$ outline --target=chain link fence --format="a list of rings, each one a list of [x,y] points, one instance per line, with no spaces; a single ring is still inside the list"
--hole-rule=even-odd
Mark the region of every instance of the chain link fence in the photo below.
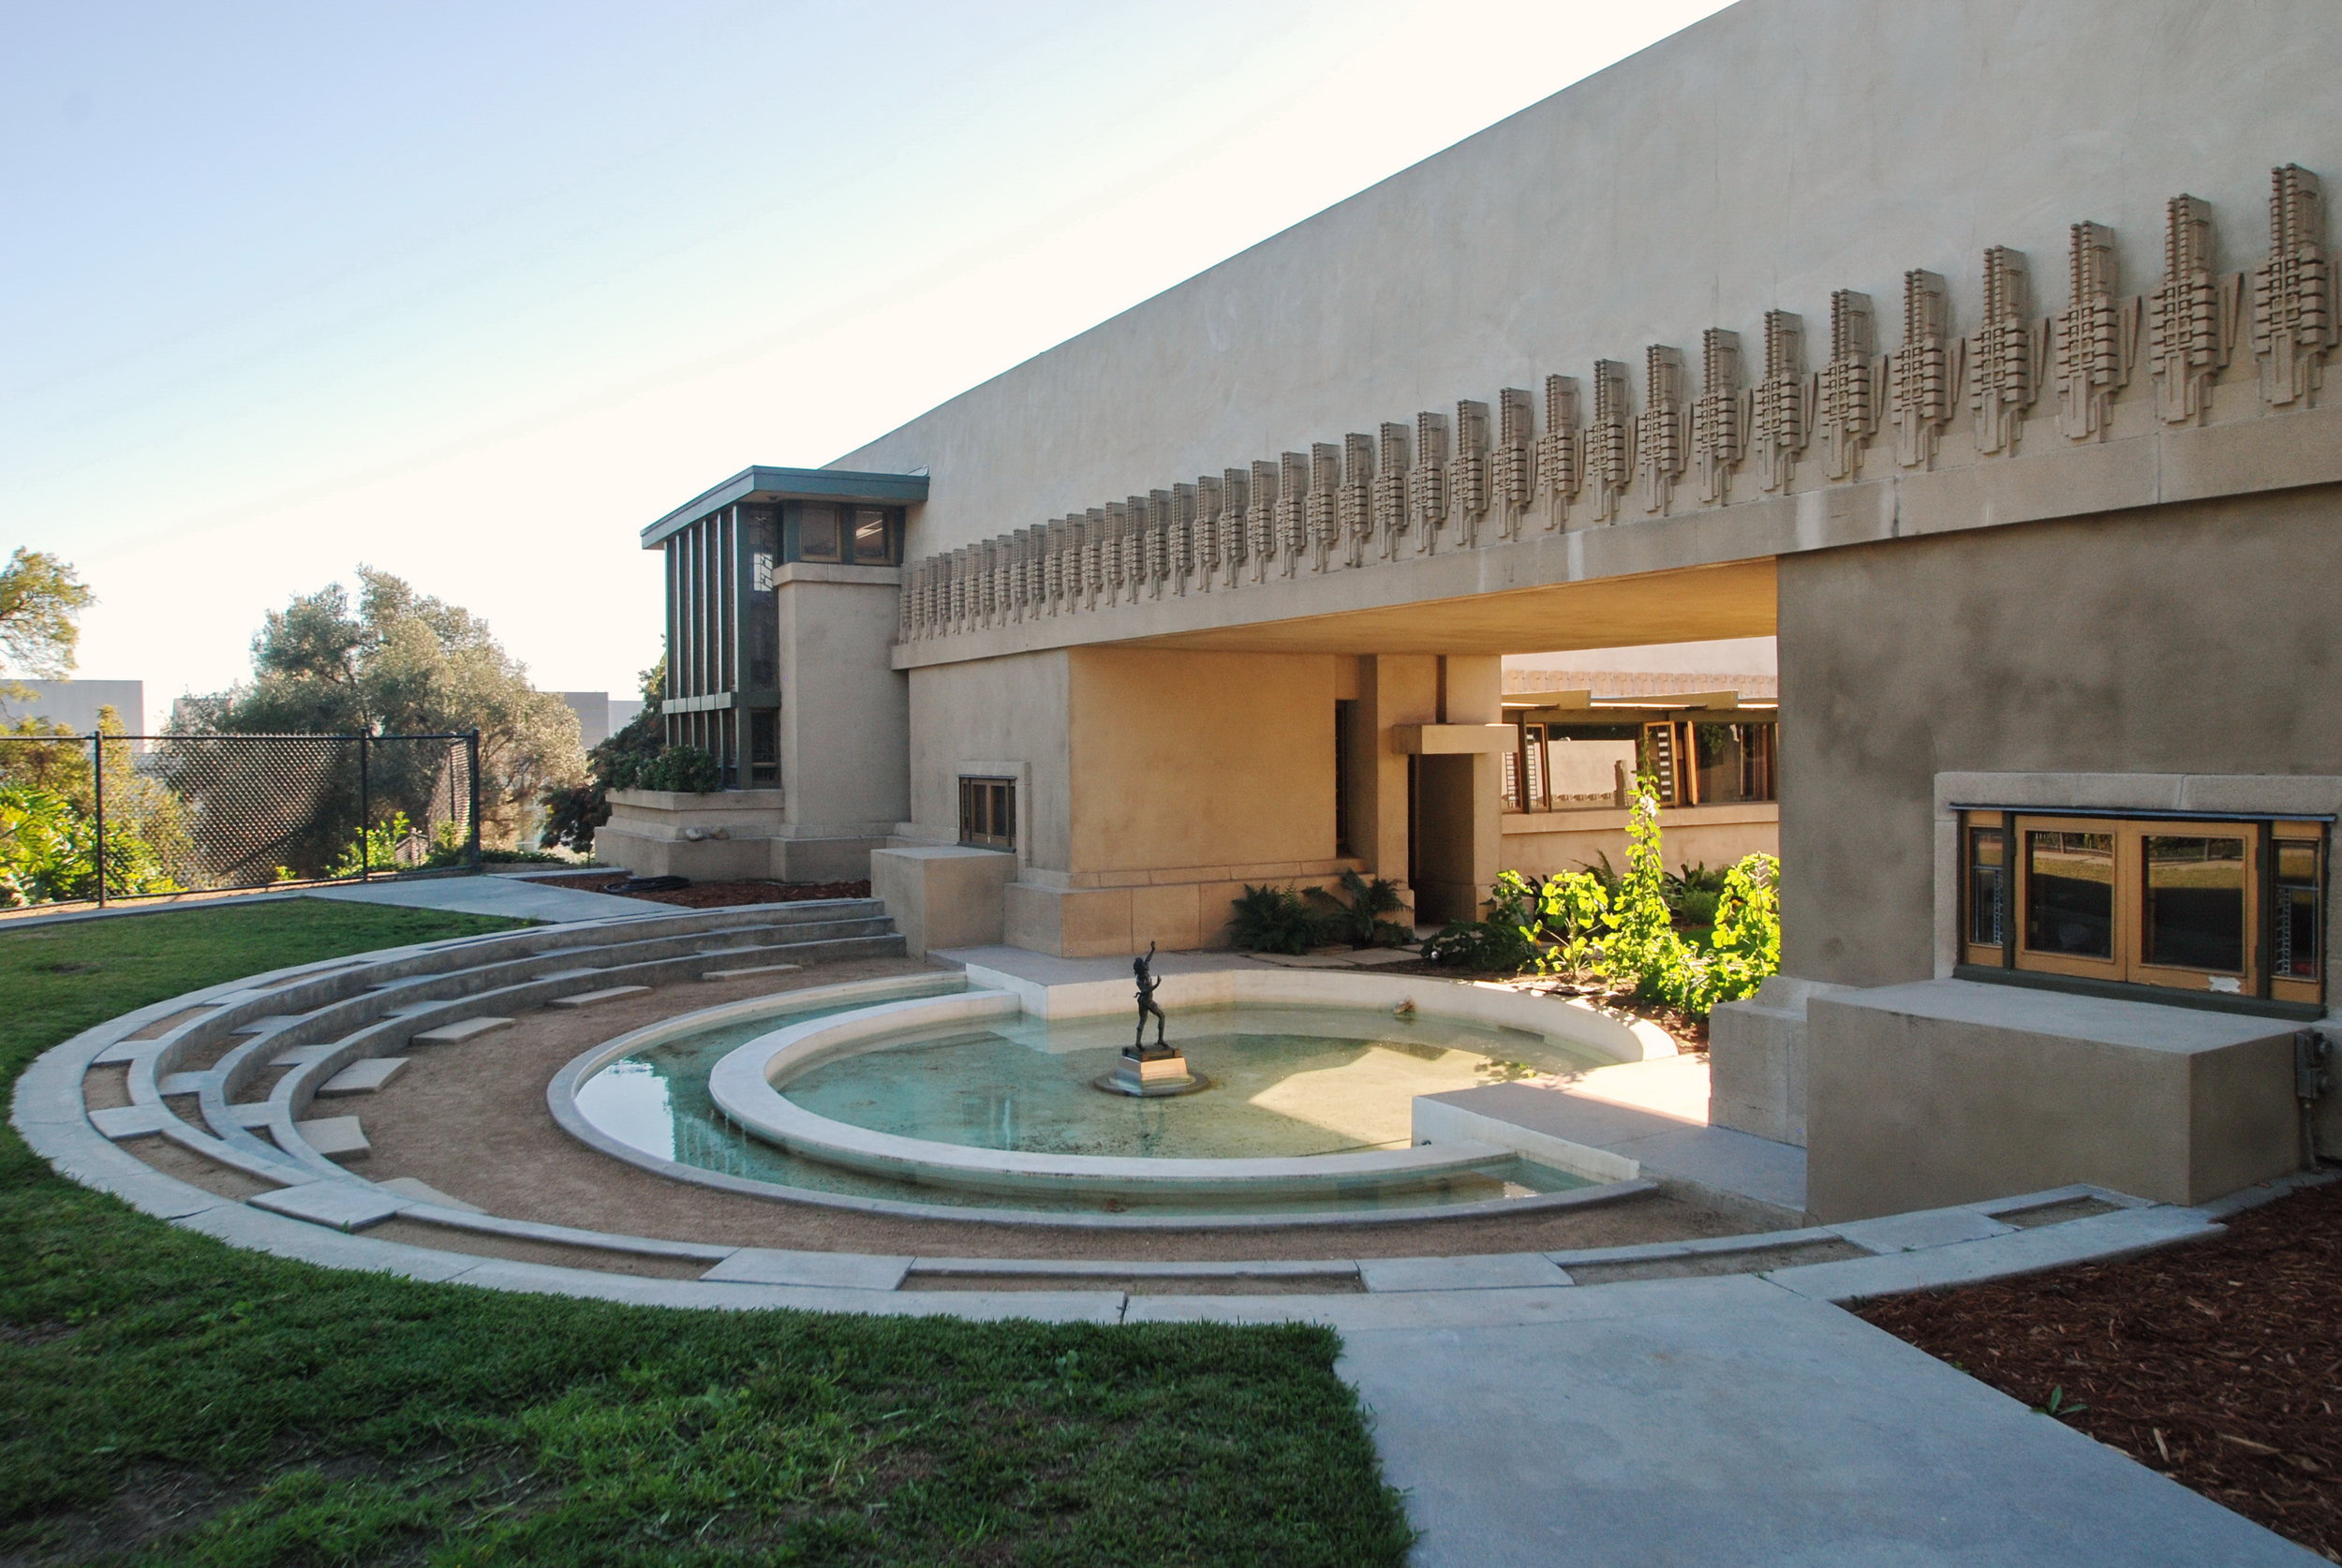
[[[99,904],[189,893],[366,880],[381,877],[473,871],[480,867],[479,734],[472,732],[393,735],[182,733],[156,735],[0,735],[0,908],[85,902]]]

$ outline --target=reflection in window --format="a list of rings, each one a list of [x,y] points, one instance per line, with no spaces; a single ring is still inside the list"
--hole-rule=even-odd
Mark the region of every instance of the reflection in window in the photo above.
[[[2148,835],[2143,837],[2145,862],[2144,962],[2150,965],[2241,973],[2245,968],[2246,846],[2243,837]]]
[[[887,509],[857,507],[852,510],[852,560],[860,564],[886,565],[894,562],[889,515]]]
[[[2114,856],[2112,834],[2034,830],[2024,835],[2027,859],[2026,946],[2035,952],[2112,959]]]
[[[2320,873],[2320,846],[2313,841],[2278,840],[2275,845],[2275,882],[2274,973],[2279,978],[2315,982],[2319,976],[2319,955],[2321,946],[2321,910],[2323,893]]]
[[[801,509],[798,526],[798,560],[817,562],[837,562],[840,560],[840,534],[837,509],[828,505],[808,504]]]
[[[1968,939],[1970,943],[2001,947],[2005,940],[2007,907],[2007,875],[2005,833],[1999,828],[1970,829],[1968,865]]]

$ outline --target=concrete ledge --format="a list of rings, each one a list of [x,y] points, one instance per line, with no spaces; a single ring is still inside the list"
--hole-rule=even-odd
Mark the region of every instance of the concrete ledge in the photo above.
[[[1809,1203],[1818,1218],[1834,1221],[1978,1201],[2080,1182],[2173,1204],[2196,1204],[2298,1168],[2300,1126],[2293,1093],[2293,1025],[2276,1020],[1946,979],[1816,997],[1809,1003]]]
[[[2181,1241],[2209,1238],[2225,1233],[2225,1227],[2190,1209],[2151,1207],[2093,1217],[1981,1239],[1872,1258],[1810,1265],[1775,1271],[1762,1278],[1804,1296],[1837,1303],[2025,1275],[2080,1264],[2112,1261]]]

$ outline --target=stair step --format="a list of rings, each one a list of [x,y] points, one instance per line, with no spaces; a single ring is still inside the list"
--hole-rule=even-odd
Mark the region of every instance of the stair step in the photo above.
[[[704,982],[719,982],[766,974],[801,971],[804,966],[793,963],[775,963],[763,965],[713,969],[703,972],[699,978]]]
[[[295,1122],[293,1131],[316,1152],[337,1161],[349,1161],[367,1158],[371,1152],[371,1146],[363,1132],[360,1118],[355,1116],[339,1116]]]
[[[459,1021],[414,1035],[409,1043],[416,1045],[447,1045],[459,1044],[512,1026],[513,1018],[483,1015]]]
[[[402,1072],[410,1059],[403,1057],[385,1057],[362,1060],[343,1070],[318,1088],[318,1094],[330,1096],[374,1092],[385,1087]]]
[[[555,998],[547,1005],[557,1008],[579,1009],[593,1007],[631,996],[648,993],[653,987],[638,984],[623,985]]]

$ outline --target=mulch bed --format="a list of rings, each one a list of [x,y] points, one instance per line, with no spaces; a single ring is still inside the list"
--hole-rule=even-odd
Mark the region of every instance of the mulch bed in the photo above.
[[[2122,1262],[2076,1267],[2050,1275],[1877,1301],[1860,1309],[1864,1319],[2038,1410],[2055,1402],[2069,1425],[2332,1561],[2342,1561],[2342,1182],[2303,1191],[2230,1219],[2227,1236]]]
[[[617,895],[697,909],[832,899],[870,897],[870,884],[867,880],[789,883],[762,880],[696,881],[682,888],[664,891],[622,893]],[[598,872],[536,880],[539,885],[613,894],[631,877],[628,872]]]

